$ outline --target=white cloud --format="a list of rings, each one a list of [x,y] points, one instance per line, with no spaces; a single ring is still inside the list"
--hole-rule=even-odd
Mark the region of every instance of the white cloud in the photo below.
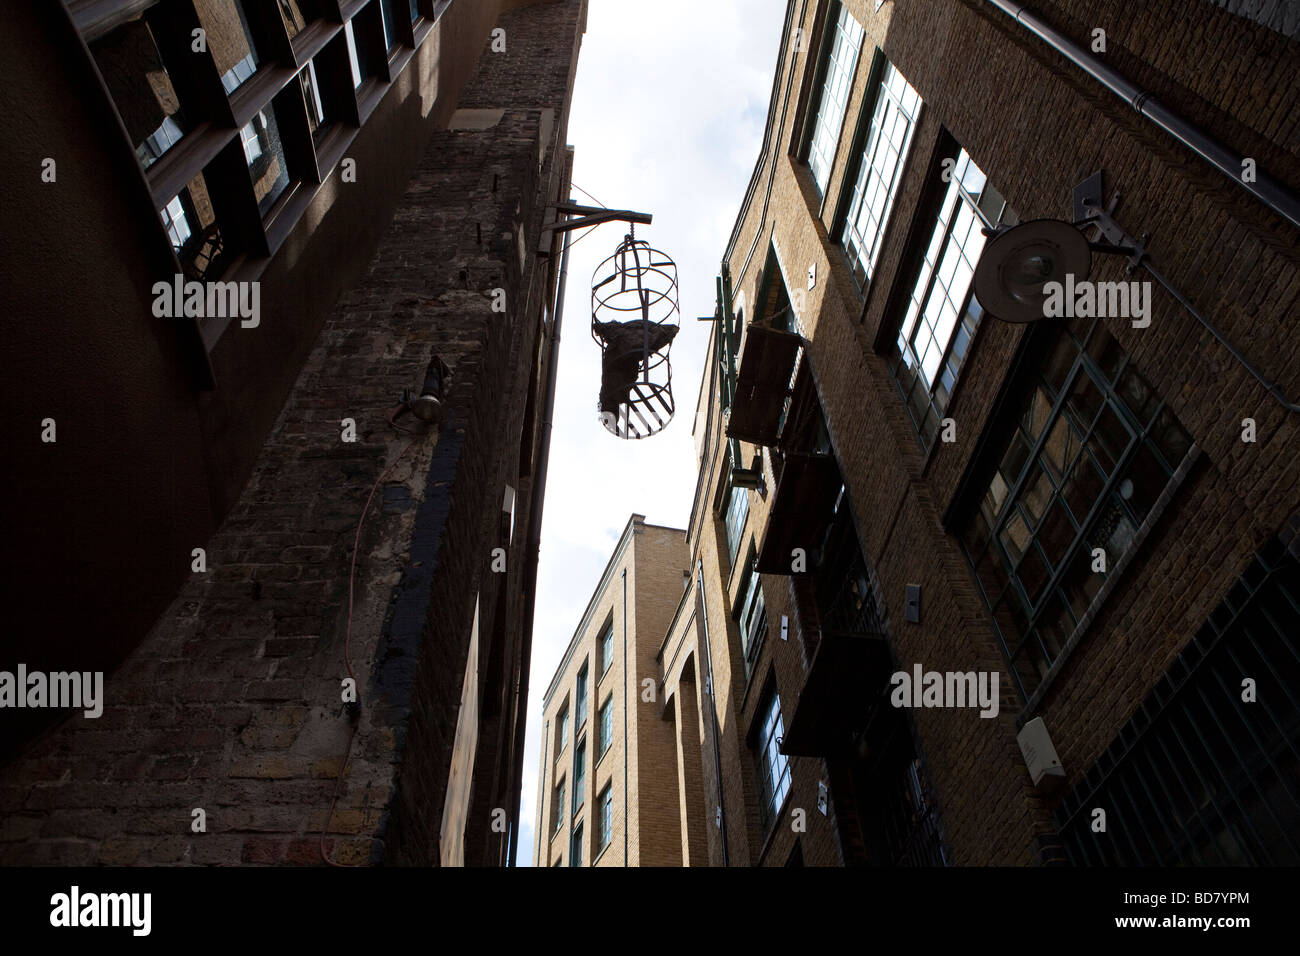
[[[760,149],[786,0],[660,0],[652,4],[591,0],[569,129],[569,141],[575,148],[574,182],[608,205],[653,213],[655,222],[637,232],[678,262],[682,327],[671,351],[676,417],[662,433],[641,441],[622,441],[605,431],[596,416],[601,351],[590,335],[590,278],[598,263],[611,253],[624,234],[623,224],[606,224],[572,247],[543,530],[531,670],[518,863],[532,866],[542,698],[623,527],[634,511],[652,523],[686,527],[697,473],[691,430],[709,326],[695,319],[714,313],[714,279]],[[589,201],[575,189],[575,201]]]

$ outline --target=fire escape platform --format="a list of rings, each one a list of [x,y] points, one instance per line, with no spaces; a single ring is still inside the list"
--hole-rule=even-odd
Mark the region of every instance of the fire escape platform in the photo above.
[[[820,547],[826,530],[833,518],[842,481],[835,459],[829,455],[786,454],[758,557],[759,573],[786,575],[793,573],[793,550],[800,547],[811,562],[814,550]]]
[[[769,446],[775,444],[779,436],[786,398],[790,393],[789,385],[803,340],[798,334],[784,330],[750,323],[746,328],[738,360],[736,392],[726,427],[726,436],[759,445]]]
[[[854,746],[853,734],[865,725],[880,698],[880,689],[887,683],[890,664],[888,645],[883,635],[871,633],[849,634],[821,631],[798,702],[781,741],[780,750],[785,755],[826,757],[847,752]]]

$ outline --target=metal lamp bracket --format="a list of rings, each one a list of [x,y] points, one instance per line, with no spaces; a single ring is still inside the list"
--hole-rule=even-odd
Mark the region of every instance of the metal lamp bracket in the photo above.
[[[1105,254],[1124,255],[1130,257],[1125,271],[1131,273],[1143,265],[1148,256],[1147,247],[1151,237],[1149,233],[1144,233],[1139,240],[1125,231],[1113,217],[1122,197],[1120,193],[1115,193],[1108,204],[1104,204],[1104,172],[1099,170],[1082,182],[1075,186],[1073,191],[1074,225],[1083,228],[1095,227],[1096,233],[1089,241],[1089,247],[1094,251]]]

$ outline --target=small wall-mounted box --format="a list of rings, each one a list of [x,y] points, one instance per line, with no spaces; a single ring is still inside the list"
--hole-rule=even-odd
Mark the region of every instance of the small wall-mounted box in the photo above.
[[[921,585],[905,585],[905,621],[909,623],[920,623]]]
[[[1025,724],[1019,733],[1017,739],[1033,783],[1035,787],[1048,792],[1058,789],[1065,782],[1065,773],[1044,722],[1041,717],[1036,717]]]

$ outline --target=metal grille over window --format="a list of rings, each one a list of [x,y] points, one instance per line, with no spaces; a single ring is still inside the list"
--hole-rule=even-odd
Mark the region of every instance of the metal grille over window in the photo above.
[[[850,207],[840,237],[851,260],[856,280],[861,287],[874,275],[884,231],[913,138],[913,133],[922,102],[919,96],[893,64],[886,63],[865,147],[860,159]]]
[[[1056,820],[1069,859],[1074,865],[1250,866],[1294,866],[1300,863],[1300,594],[1300,561],[1275,538],[1255,558],[1100,758],[1061,803]],[[1098,808],[1106,812],[1105,832],[1096,832],[1092,825]],[[1247,701],[1247,679],[1253,688]]]
[[[846,7],[840,5],[838,18],[828,45],[818,112],[810,144],[808,161],[819,189],[823,194],[827,187],[846,112],[863,37],[863,29]]]
[[[1016,426],[1000,448],[1000,456],[977,509],[970,515],[961,537],[1002,644],[1017,691],[1027,701],[1089,611],[1109,573],[1129,549],[1138,530],[1192,445],[1189,435],[1116,342],[1095,319],[1081,319],[1061,327],[1054,348],[1037,372],[1016,416]]]

